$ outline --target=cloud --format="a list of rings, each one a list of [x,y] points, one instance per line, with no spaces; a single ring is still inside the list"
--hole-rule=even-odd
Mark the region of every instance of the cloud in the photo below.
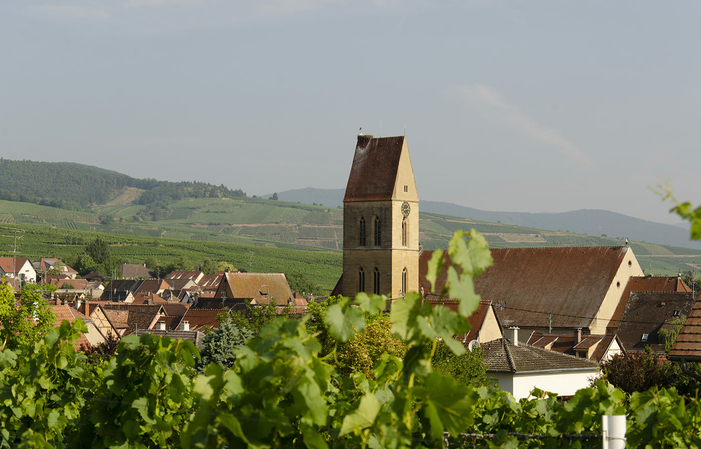
[[[35,7],[39,11],[54,17],[69,19],[103,19],[109,17],[109,15],[107,11],[103,9],[94,7],[82,6],[58,5],[43,5]]]
[[[474,84],[467,86],[460,86],[455,89],[461,96],[470,102],[489,107],[498,113],[499,120],[511,127],[523,132],[537,142],[556,147],[579,164],[587,168],[593,168],[594,164],[579,148],[555,130],[541,125],[523,115],[516,106],[507,102],[498,91],[488,86],[480,84]]]

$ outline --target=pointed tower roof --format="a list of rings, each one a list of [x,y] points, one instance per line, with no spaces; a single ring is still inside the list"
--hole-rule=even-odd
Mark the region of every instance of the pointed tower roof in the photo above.
[[[351,171],[345,193],[344,202],[392,200],[402,153],[406,146],[404,136],[375,138],[371,135],[359,135]]]

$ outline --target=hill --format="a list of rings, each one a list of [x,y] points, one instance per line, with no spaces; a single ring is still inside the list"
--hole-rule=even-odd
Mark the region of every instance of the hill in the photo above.
[[[701,242],[689,240],[688,225],[667,225],[644,220],[605,210],[582,210],[559,213],[540,213],[498,212],[486,211],[444,202],[421,200],[420,211],[483,221],[551,230],[559,230],[595,236],[606,236],[658,243],[701,250]],[[311,204],[315,203],[335,207],[342,204],[345,189],[321,189],[308,188],[278,192],[279,200]]]
[[[157,218],[165,214],[168,204],[182,198],[193,198],[214,197],[235,198],[247,196],[243,191],[229,189],[223,185],[219,186],[198,182],[180,182],[176,183],[151,179],[138,179],[113,171],[76,163],[56,163],[0,159],[0,199],[30,203],[71,210],[88,209],[97,205],[103,205],[126,194],[133,203],[150,206],[143,211],[144,218]]]

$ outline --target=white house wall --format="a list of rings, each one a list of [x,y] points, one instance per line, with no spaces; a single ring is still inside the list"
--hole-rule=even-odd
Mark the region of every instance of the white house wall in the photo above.
[[[529,374],[487,373],[487,376],[497,380],[499,388],[512,394],[516,400],[529,397],[532,390],[536,388],[563,396],[571,396],[578,390],[589,386],[590,380],[598,375],[598,370],[594,369],[592,370],[557,373]]]

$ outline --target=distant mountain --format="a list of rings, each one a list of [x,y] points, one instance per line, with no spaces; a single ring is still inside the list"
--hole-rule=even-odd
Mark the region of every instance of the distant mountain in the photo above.
[[[560,213],[491,212],[444,202],[420,201],[420,211],[498,223],[552,230],[558,230],[598,236],[603,234],[609,237],[618,237],[695,249],[701,248],[701,243],[690,240],[688,227],[656,223],[605,210],[582,210]],[[306,188],[301,189],[278,192],[278,200],[311,204],[315,203],[335,207],[342,204],[345,189],[324,189]]]

